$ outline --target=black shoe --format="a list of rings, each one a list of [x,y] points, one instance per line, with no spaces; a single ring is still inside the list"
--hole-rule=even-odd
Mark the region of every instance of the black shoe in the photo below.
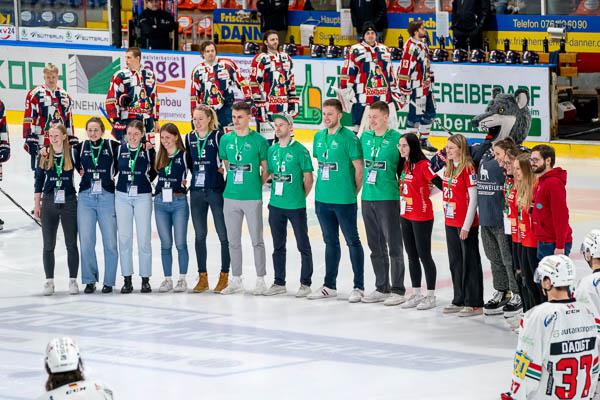
[[[3,230],[4,226],[4,221],[0,219],[0,230]]]
[[[96,289],[95,284],[89,283],[90,284],[86,284],[84,291],[85,294],[89,294],[94,293]]]
[[[107,293],[111,293],[113,292],[113,288],[110,286],[104,285],[101,292],[105,294]]]
[[[421,138],[420,141],[420,145],[422,149],[427,151],[430,152],[437,152],[437,148],[433,147],[427,138]]]
[[[132,283],[131,280],[131,276],[125,276],[124,279],[124,284],[122,288],[121,289],[121,293],[123,294],[127,294],[132,293],[133,289]]]
[[[496,291],[494,295],[484,306],[484,315],[500,315],[504,313],[503,308],[509,301],[511,299],[510,292],[506,291]]]
[[[512,297],[503,308],[504,318],[510,318],[516,316],[521,313],[523,306],[521,298],[519,294],[513,294]]]
[[[148,293],[152,292],[152,290],[149,282],[149,278],[147,277],[142,277],[142,280],[141,293]]]

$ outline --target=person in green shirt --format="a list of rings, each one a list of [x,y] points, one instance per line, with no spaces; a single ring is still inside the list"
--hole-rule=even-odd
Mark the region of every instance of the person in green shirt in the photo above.
[[[295,297],[305,297],[311,293],[311,280],[313,269],[312,251],[308,235],[308,229],[306,207],[306,197],[311,191],[313,184],[313,168],[310,154],[304,146],[291,137],[292,119],[288,114],[277,114],[272,117],[276,136],[279,141],[269,148],[267,160],[267,170],[273,180],[271,186],[271,193],[269,205],[269,222],[274,246],[273,259],[275,275],[274,284],[266,291],[265,295],[286,294],[285,277],[286,271],[286,248],[287,224],[289,219],[293,229],[298,249],[301,255],[301,272],[300,281],[301,285]]]
[[[262,186],[266,180],[267,174],[266,162],[268,146],[266,140],[258,133],[249,129],[251,114],[250,106],[244,102],[237,102],[232,107],[232,114],[234,131],[224,136],[219,147],[219,156],[223,161],[227,172],[224,196],[224,213],[231,260],[232,274],[228,286],[220,292],[226,295],[244,291],[242,279],[242,244],[241,239],[243,218],[246,218],[254,253],[254,260],[257,276],[254,295],[262,295],[266,290],[264,279],[266,272],[266,258],[263,237],[262,198]]]
[[[309,299],[319,299],[337,296],[336,282],[341,254],[339,238],[340,227],[349,249],[354,278],[354,287],[349,297],[349,303],[359,303],[364,293],[364,254],[357,227],[357,195],[361,190],[363,179],[363,163],[360,142],[354,133],[340,124],[342,116],[342,105],[338,99],[327,99],[323,105],[323,120],[326,127],[315,135],[313,146],[313,157],[317,158],[319,166],[316,185],[315,204],[316,212],[323,234],[326,247],[325,256],[326,274],[324,284],[319,290],[308,296]]]
[[[371,259],[376,279],[376,290],[362,298],[362,302],[369,303],[384,302],[385,305],[401,305],[405,300],[403,245],[400,223],[400,197],[398,181],[398,168],[400,157],[398,146],[400,135],[398,131],[388,128],[389,112],[388,104],[382,101],[377,101],[371,105],[368,117],[372,130],[363,132],[361,139],[365,170],[363,179],[362,212],[367,238],[368,245],[371,251]]]

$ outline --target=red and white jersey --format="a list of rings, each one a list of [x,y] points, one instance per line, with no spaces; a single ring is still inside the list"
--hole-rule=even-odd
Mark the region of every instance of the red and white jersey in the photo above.
[[[525,207],[519,207],[517,215],[518,225],[519,242],[522,246],[530,248],[537,248],[537,239],[533,231],[532,226],[531,214],[529,208]]]
[[[414,165],[411,170],[406,162],[399,181],[401,194],[401,202],[403,202],[401,209],[401,216],[412,221],[429,221],[434,219],[434,214],[430,197],[430,182],[436,175],[431,168],[428,160],[421,160]]]
[[[595,316],[600,316],[600,271],[594,271],[593,273],[583,278],[580,282],[575,291],[574,296],[577,302],[588,308]]]
[[[68,135],[73,135],[72,109],[73,101],[67,92],[58,86],[55,90],[49,89],[43,84],[32,89],[27,93],[24,116],[23,127],[23,137],[26,138],[33,134],[40,135],[40,144],[47,145],[49,142],[47,135],[49,128],[55,124],[63,124],[67,129]]]
[[[429,90],[429,86],[432,77],[431,66],[429,51],[427,44],[423,41],[418,40],[414,38],[410,38],[405,44],[401,61],[397,72],[398,86],[402,93],[409,94],[416,90],[416,97],[423,97],[427,95]]]
[[[252,97],[257,108],[263,108],[258,112],[265,112],[269,114],[278,113],[288,113],[293,117],[297,115],[299,111],[299,98],[296,92],[295,78],[293,72],[293,63],[291,58],[287,53],[283,52],[269,53],[259,53],[252,59],[249,80]]]
[[[373,46],[368,45],[365,41],[351,46],[341,70],[340,83],[340,89],[352,88],[354,92],[356,102],[363,105],[370,105],[377,101],[384,101],[388,103],[392,101],[392,97],[397,93],[397,86],[390,54],[388,47],[383,44],[377,43]]]
[[[443,176],[443,198],[444,204],[445,224],[448,226],[462,228],[466,218],[469,204],[469,196],[468,189],[477,186],[477,177],[476,172],[473,166],[469,166],[462,169],[456,176],[450,177]],[[471,226],[478,227],[478,219],[477,213]]]
[[[95,382],[81,381],[65,385],[50,391],[38,398],[38,400],[113,400],[113,392],[104,386]]]
[[[515,358],[511,385],[509,395],[502,397],[520,400],[567,399],[592,399],[598,379],[598,322],[593,313],[577,300],[565,300],[563,301],[552,301],[541,304],[528,311],[523,318]]]
[[[150,69],[142,68],[138,71],[133,71],[126,68],[120,70],[114,74],[111,80],[105,103],[108,116],[112,119],[122,120],[133,119],[144,119],[151,118],[158,122],[159,105],[154,74]],[[119,98],[124,95],[130,96],[131,101],[128,107],[123,107],[120,105]]]

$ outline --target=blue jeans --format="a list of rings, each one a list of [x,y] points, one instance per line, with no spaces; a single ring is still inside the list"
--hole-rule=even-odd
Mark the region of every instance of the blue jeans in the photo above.
[[[150,277],[152,270],[151,227],[152,203],[152,197],[151,193],[146,193],[133,197],[128,197],[127,193],[116,191],[115,196],[115,208],[117,220],[119,252],[122,276],[133,276],[133,258],[132,254],[133,242],[133,223],[135,219],[139,264],[139,273],[141,277]]]
[[[184,275],[187,274],[189,259],[187,244],[187,234],[189,215],[189,207],[187,201],[187,196],[174,196],[172,202],[166,203],[162,201],[162,197],[159,193],[154,199],[155,216],[156,224],[161,243],[161,258],[165,277],[171,277],[173,259],[172,255],[173,233],[174,231],[175,243],[178,253],[179,273]]]
[[[407,128],[412,128],[417,127],[420,125],[431,125],[436,114],[435,106],[433,98],[433,91],[429,89],[426,99],[426,103],[425,108],[422,112],[422,114],[417,114],[416,108],[414,104],[416,101],[416,94],[415,90],[411,95],[411,103],[409,103],[409,108],[406,125]]]
[[[82,278],[82,284],[94,284],[99,281],[98,267],[95,249],[97,225],[99,225],[102,237],[104,256],[104,274],[103,285],[111,287],[115,285],[118,261],[117,240],[117,224],[115,208],[115,195],[103,189],[101,194],[91,194],[91,188],[79,193],[77,208],[77,220],[80,243]]]
[[[208,229],[207,224],[208,209],[210,208],[216,231],[220,242],[221,264],[221,272],[229,273],[230,267],[230,262],[229,243],[227,237],[227,232],[224,219],[223,208],[224,203],[223,192],[217,191],[210,189],[203,189],[205,190],[192,191],[190,195],[191,215],[195,233],[195,247],[198,269],[198,273],[207,272],[207,248],[206,241]]]
[[[537,256],[540,261],[547,256],[553,255],[556,248],[555,243],[551,242],[538,242],[537,252]],[[565,243],[565,255],[569,255],[572,248],[572,243]]]
[[[351,262],[354,275],[354,288],[364,290],[364,254],[357,228],[357,204],[336,204],[324,203],[316,201],[316,212],[321,228],[326,247],[325,256],[326,272],[324,286],[332,289],[336,289],[336,282],[341,254],[339,238],[339,227],[341,229],[349,249]]]

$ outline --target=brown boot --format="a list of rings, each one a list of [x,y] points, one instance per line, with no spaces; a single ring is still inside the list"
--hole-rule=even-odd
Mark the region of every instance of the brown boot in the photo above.
[[[207,274],[206,272],[201,272],[203,273],[200,273],[198,282],[194,288],[193,291],[197,293],[200,293],[205,291],[210,288],[209,287],[208,281]]]
[[[216,286],[213,290],[214,293],[219,293],[228,286],[228,273],[221,272],[219,278],[218,282]]]

